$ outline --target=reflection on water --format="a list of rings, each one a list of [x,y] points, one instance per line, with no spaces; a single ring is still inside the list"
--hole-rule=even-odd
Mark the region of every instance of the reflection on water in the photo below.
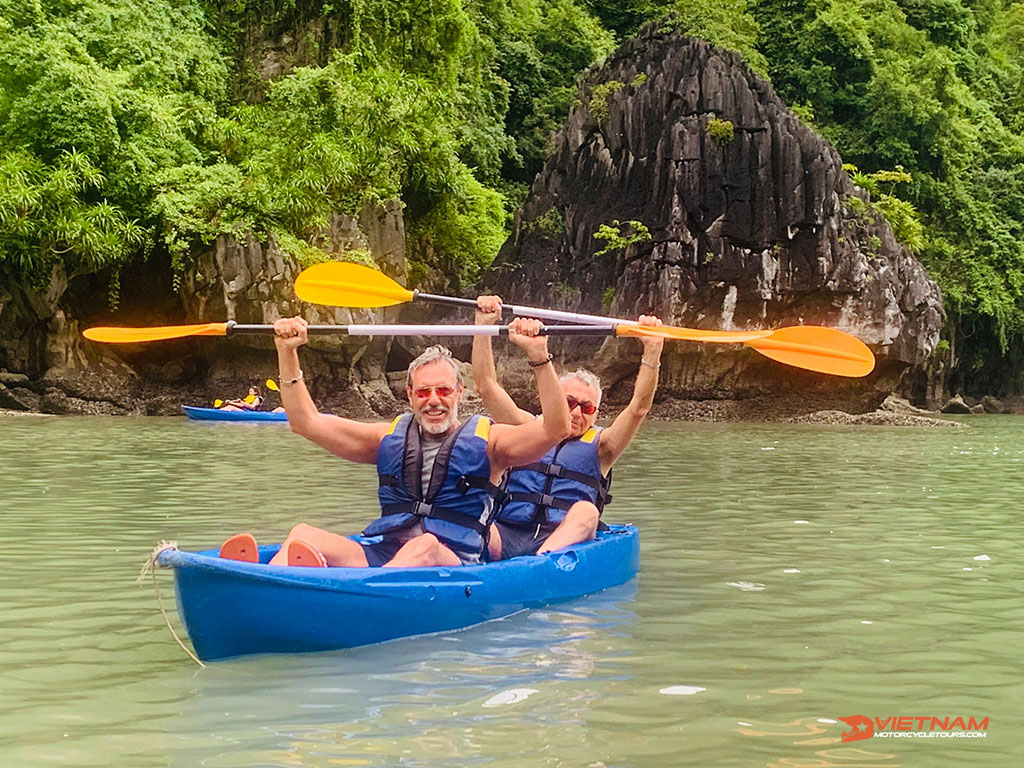
[[[186,549],[211,547],[236,530],[252,530],[262,542],[275,541],[298,518],[340,530],[357,530],[376,513],[374,468],[348,466],[274,425],[191,424],[182,419],[0,418],[0,600],[0,764],[15,766],[514,766],[543,764],[593,766],[1009,766],[1022,751],[1014,735],[1024,706],[1019,660],[1022,653],[1018,506],[1024,457],[1024,418],[972,417],[970,430],[692,424],[648,426],[617,467],[611,521],[638,523],[643,541],[639,579],[594,597],[451,633],[326,654],[248,658],[196,668],[174,644],[156,608],[152,585],[133,582],[152,545],[166,537]],[[990,716],[985,740],[840,740],[849,727],[836,718],[854,715]],[[158,580],[167,603],[174,587],[166,571]]]
[[[548,609],[529,612],[461,631],[433,637],[405,639],[336,653],[280,657],[258,657],[212,666],[201,674],[198,691],[180,708],[180,731],[210,730],[226,741],[221,757],[210,756],[210,745],[176,755],[175,765],[192,765],[199,754],[211,765],[238,764],[233,744],[244,742],[257,754],[274,753],[280,765],[306,765],[305,759],[360,760],[341,764],[392,765],[396,754],[404,755],[408,765],[461,765],[480,754],[507,755],[532,748],[534,736],[525,740],[516,732],[523,726],[544,737],[582,739],[588,708],[623,676],[618,661],[628,650],[608,643],[634,623],[635,585],[627,584],[555,611]],[[246,686],[244,717],[236,712],[241,677],[260,686]]]

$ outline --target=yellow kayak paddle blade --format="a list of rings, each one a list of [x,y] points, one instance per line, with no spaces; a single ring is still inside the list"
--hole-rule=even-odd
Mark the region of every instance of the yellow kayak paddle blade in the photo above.
[[[748,345],[767,357],[785,364],[832,375],[848,377],[862,377],[868,375],[875,367],[875,356],[864,343],[852,335],[836,329],[816,326],[791,326],[775,330],[770,336],[749,342]]]
[[[874,369],[875,359],[869,348],[857,338],[840,330],[818,326],[791,326],[772,331],[768,330],[735,332],[729,331],[706,331],[668,326],[619,325],[616,329],[617,336],[645,336],[708,343],[743,343],[769,358],[788,365],[827,374],[848,377],[864,377]]]
[[[305,269],[296,279],[295,292],[299,299],[308,303],[355,308],[369,308],[389,306],[412,301],[414,294],[380,271],[363,265],[347,262],[324,262]]]
[[[168,340],[193,336],[227,336],[228,323],[208,323],[206,324],[154,327],[95,327],[87,329],[83,332],[83,336],[89,340],[106,343],[140,343],[153,341]]]

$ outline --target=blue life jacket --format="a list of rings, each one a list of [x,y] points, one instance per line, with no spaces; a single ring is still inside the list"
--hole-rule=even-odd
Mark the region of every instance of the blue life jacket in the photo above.
[[[473,416],[451,433],[440,447],[435,458],[426,494],[422,492],[423,455],[419,428],[412,414],[406,414],[395,419],[379,446],[377,462],[381,516],[362,532],[367,536],[376,536],[400,529],[421,520],[424,529],[438,537],[447,546],[463,552],[481,554],[485,547],[485,532],[492,520],[501,489],[490,482],[491,467],[487,454],[487,445],[491,421],[485,417]]]
[[[553,448],[538,462],[511,470],[507,483],[504,501],[496,519],[510,525],[558,524],[564,519],[569,508],[578,501],[585,500],[593,502],[600,512],[611,499],[610,493],[611,472],[607,478],[602,476],[598,448],[600,427],[592,427],[579,437],[566,440]]]

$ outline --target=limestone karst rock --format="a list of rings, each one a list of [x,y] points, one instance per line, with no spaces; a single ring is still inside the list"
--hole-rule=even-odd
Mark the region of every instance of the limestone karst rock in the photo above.
[[[786,107],[766,82],[746,67],[738,55],[649,25],[581,81],[581,98],[553,140],[553,151],[516,218],[514,230],[486,278],[487,286],[519,304],[537,304],[631,318],[651,310],[673,325],[728,330],[808,324],[833,326],[854,334],[871,346],[881,362],[876,374],[859,388],[889,389],[905,368],[925,360],[937,343],[943,314],[940,290],[848,176],[836,151]],[[662,376],[664,392],[700,397],[713,393],[782,392],[804,384],[821,389],[821,377],[803,377],[740,347],[678,346]],[[651,238],[599,254],[606,242],[593,237],[602,224],[642,222]],[[615,380],[627,374],[620,362],[625,341],[607,343],[595,364]],[[576,344],[566,352],[568,360],[592,357],[595,348]]]

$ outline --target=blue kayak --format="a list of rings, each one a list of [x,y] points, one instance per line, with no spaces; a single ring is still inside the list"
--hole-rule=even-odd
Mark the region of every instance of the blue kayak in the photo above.
[[[218,551],[187,552],[169,548],[157,556],[158,565],[174,568],[179,612],[198,656],[207,661],[251,654],[324,651],[376,643],[390,639],[458,629],[532,608],[567,601],[629,581],[636,575],[639,564],[639,536],[633,525],[612,525],[593,540],[542,555],[524,556],[494,563],[450,568],[315,568],[265,565],[281,545],[260,546],[260,564],[218,558]]]
[[[287,421],[287,415],[283,412],[255,411],[234,411],[215,408],[200,407],[181,405],[182,409],[190,419],[218,421],[242,421],[283,422]]]

